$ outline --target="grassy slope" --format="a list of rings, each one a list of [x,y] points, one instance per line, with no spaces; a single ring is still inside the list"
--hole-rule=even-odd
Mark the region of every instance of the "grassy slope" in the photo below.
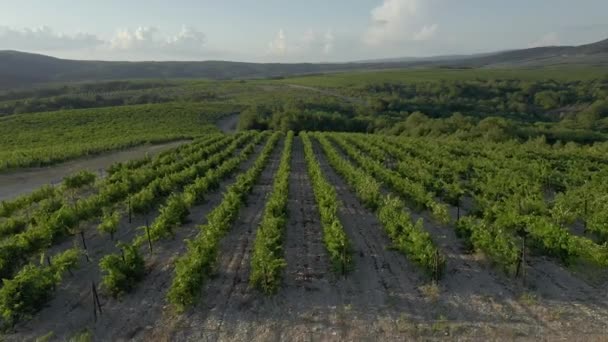
[[[224,114],[234,111],[233,105],[209,105],[186,103],[166,103],[160,104],[114,107],[12,115],[0,119],[0,170],[19,167],[47,165],[82,155],[94,153],[136,145],[141,143],[167,141],[198,136],[207,132],[217,130],[211,124]]]

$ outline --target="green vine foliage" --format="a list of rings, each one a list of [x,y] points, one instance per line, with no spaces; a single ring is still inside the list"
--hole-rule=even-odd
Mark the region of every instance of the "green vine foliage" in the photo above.
[[[100,260],[99,267],[104,273],[102,284],[103,288],[113,296],[118,297],[133,290],[136,285],[145,275],[145,264],[143,258],[140,254],[137,246],[122,243],[118,245],[122,252],[106,255]]]

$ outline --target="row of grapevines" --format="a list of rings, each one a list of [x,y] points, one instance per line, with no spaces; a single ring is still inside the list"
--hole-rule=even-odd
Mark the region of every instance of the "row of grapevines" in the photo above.
[[[581,258],[601,266],[608,265],[608,250],[603,246],[594,243],[588,239],[572,235],[565,226],[572,223],[577,217],[585,217],[583,213],[587,211],[591,216],[600,217],[602,212],[596,204],[601,201],[602,195],[594,195],[593,189],[598,189],[603,194],[601,180],[584,190],[580,184],[584,176],[577,174],[573,175],[563,174],[571,172],[575,169],[568,165],[560,171],[551,168],[560,167],[557,158],[549,153],[538,154],[525,152],[523,146],[501,146],[475,153],[476,146],[468,147],[462,144],[458,147],[467,155],[467,161],[472,167],[473,172],[471,181],[468,186],[478,209],[473,214],[480,217],[467,219],[459,224],[459,232],[468,237],[475,248],[483,251],[506,270],[515,270],[521,250],[515,236],[527,237],[526,243],[547,254],[568,262]],[[559,184],[568,184],[573,181],[573,188],[565,193],[557,193],[554,200],[549,202],[545,199],[547,188]],[[586,169],[601,168],[595,162],[577,161],[576,164]],[[601,172],[596,172],[591,176],[591,180],[605,179]],[[601,223],[590,229],[601,229]],[[446,155],[436,159],[448,159]],[[451,165],[458,164],[454,160]],[[474,229],[479,231],[473,234]]]
[[[42,206],[46,218],[48,207],[38,202],[45,200],[53,202],[67,191],[74,199],[76,190],[85,186],[93,184],[96,178],[95,175],[87,171],[81,171],[64,179],[63,184],[59,187],[45,186],[31,194],[23,196],[11,201],[5,201],[0,204],[0,213],[9,218],[0,222],[0,237],[14,234],[24,231],[28,225],[35,226],[36,222],[35,217]],[[134,179],[133,175],[140,175],[146,169],[142,168],[135,170],[129,170],[129,173],[121,173],[122,178],[115,176],[107,179],[103,182],[97,185],[98,191],[109,197],[115,197],[129,188],[133,188],[137,185]],[[154,165],[149,165],[147,175],[153,178],[156,172],[153,169]],[[200,150],[202,145],[197,144],[183,145]],[[20,215],[13,215],[21,210]],[[145,181],[139,177],[140,182]],[[162,160],[168,160],[166,157]]]
[[[547,202],[545,198],[546,187],[550,182],[551,173],[546,160],[530,160],[523,157],[518,159],[507,156],[486,156],[482,161],[476,162],[482,165],[486,173],[477,176],[473,181],[475,192],[474,197],[483,214],[484,220],[514,234],[527,238],[528,244],[545,253],[558,258],[567,263],[582,258],[603,267],[608,265],[608,248],[598,245],[585,238],[574,236],[565,226],[563,208]]]
[[[97,194],[79,200],[73,204],[65,203],[50,215],[44,221],[40,222],[21,233],[13,235],[4,240],[0,247],[0,278],[10,278],[17,269],[33,254],[51,246],[54,242],[63,237],[78,232],[82,224],[95,217],[103,215],[103,210],[126,198],[130,191],[136,189],[141,183],[128,181],[116,183],[104,183]],[[206,147],[202,150],[221,150],[222,145]],[[158,179],[162,175],[157,173],[154,179]],[[193,161],[189,161],[183,166],[188,166]],[[154,172],[148,172],[145,174],[154,174]],[[182,165],[182,161],[175,164]],[[146,176],[146,181],[151,177]],[[195,155],[200,156],[201,152]]]
[[[24,213],[7,218],[0,222],[0,237],[5,238],[24,231],[29,226],[35,226],[41,222],[45,222],[51,214],[60,208],[65,203],[65,198],[58,192],[54,192],[51,196],[36,203],[36,205],[27,207],[27,209]]]
[[[175,148],[161,152],[154,158],[152,158],[148,155],[140,159],[130,160],[126,162],[121,162],[111,165],[107,172],[111,175],[122,170],[132,170],[147,166],[157,167],[172,163],[176,157],[182,156],[186,156],[192,152],[196,151],[199,146],[199,144],[208,145],[215,143],[225,138],[226,136],[222,134],[211,134],[202,138],[198,138],[191,143],[181,145]]]
[[[250,282],[254,286],[268,294],[274,293],[280,286],[280,282],[281,272],[286,265],[282,250],[284,228],[286,224],[287,206],[289,187],[290,162],[292,153],[293,131],[289,131],[285,142],[279,167],[273,185],[273,189],[267,202],[261,222],[258,227],[254,243],[251,267]]]
[[[481,217],[475,217],[475,211],[470,215],[459,220],[456,225],[456,231],[459,237],[464,238],[472,249],[483,252],[490,260],[508,274],[512,274],[516,272],[522,251],[521,246],[521,241],[518,237],[518,226],[523,226],[523,222],[513,221],[513,211],[506,210],[511,202],[503,202],[502,206],[494,205],[496,199],[502,196],[515,199],[514,194],[522,192],[514,185],[523,183],[523,179],[511,177],[511,182],[506,179],[509,175],[509,171],[505,168],[504,177],[499,179],[493,176],[500,169],[495,165],[486,164],[470,150],[461,145],[460,153],[466,156],[466,163],[461,159],[451,158],[443,152],[433,147],[419,145],[415,148],[406,144],[408,152],[392,150],[392,154],[397,156],[402,163],[399,168],[403,170],[411,169],[417,160],[430,160],[423,166],[436,178],[441,180],[433,186],[443,188],[442,197],[452,204],[458,205],[461,197],[468,192],[474,199]],[[467,164],[472,166],[473,173],[471,182],[464,183],[462,177],[468,167]],[[385,142],[382,146],[389,151],[392,145]],[[519,201],[518,205],[526,206],[524,201]],[[485,183],[486,191],[479,188]],[[528,185],[528,190],[534,188]]]
[[[321,134],[315,134],[331,165],[338,173],[342,175],[349,185],[353,188],[360,199],[376,212],[378,218],[393,243],[395,248],[408,256],[411,260],[419,265],[427,272],[436,278],[440,276],[445,266],[445,258],[439,251],[432,240],[429,233],[423,229],[421,220],[414,224],[406,210],[403,202],[396,198],[390,196],[382,196],[380,192],[380,185],[374,178],[344,159],[340,155],[325,136]]]
[[[211,153],[216,153],[207,160],[201,160],[181,170],[158,177],[139,191],[129,196],[126,205],[126,211],[130,213],[145,214],[150,210],[159,199],[193,178],[211,168],[241,145],[249,139],[249,135],[242,135],[236,139],[203,139],[202,143],[213,141],[213,144],[203,149],[205,157]],[[116,208],[105,210],[98,228],[99,232],[110,234],[112,240],[113,235],[117,230],[122,212]],[[194,148],[182,149],[181,153],[189,152],[188,161],[194,161],[189,157],[193,155],[198,158],[203,155],[197,151],[202,147],[197,144]],[[173,199],[169,202],[174,205],[179,203]],[[223,146],[225,142],[231,142],[228,147]],[[218,152],[221,148],[225,148],[225,150]],[[165,165],[171,165],[171,164],[165,161]],[[154,163],[150,166],[158,165],[158,163]],[[174,156],[175,160],[180,156]]]
[[[145,188],[130,196],[127,202],[127,211],[139,214],[146,214],[160,198],[166,195],[171,191],[179,187],[193,178],[211,168],[249,139],[249,135],[244,135],[235,140],[223,151],[217,153],[207,160],[203,160],[181,171],[172,174],[168,174],[151,182]],[[98,227],[99,232],[110,234],[112,240],[113,235],[117,230],[122,212],[114,207],[112,210],[106,210]],[[181,207],[181,201],[175,197],[171,197],[168,201],[166,207],[169,208],[176,208]],[[161,208],[161,212],[165,212],[169,209]]]
[[[20,196],[10,201],[6,200],[0,202],[0,217],[10,217],[14,213],[34,203],[36,203],[55,195],[58,191],[58,189],[50,185],[46,185],[42,187],[29,194]]]
[[[422,158],[412,156],[409,151],[413,150],[410,145],[390,143],[385,137],[372,137],[365,140],[390,155],[398,161],[397,167],[402,175],[408,175],[417,181],[439,190],[443,188],[442,197],[452,204],[458,204],[465,192],[458,175],[462,173],[462,168],[452,165],[448,168],[452,172],[444,172],[439,168],[449,162],[441,159],[441,164],[427,162]],[[508,231],[486,220],[482,220],[469,216],[458,221],[456,225],[456,231],[458,235],[466,240],[473,249],[484,252],[492,261],[508,273],[515,272],[521,251],[517,239]],[[420,150],[416,148],[416,153],[423,154]]]
[[[104,274],[102,281],[104,287],[112,295],[117,297],[130,291],[143,277],[143,260],[139,253],[140,246],[147,241],[153,242],[169,236],[173,236],[173,229],[184,223],[188,216],[192,206],[201,202],[204,194],[209,190],[217,188],[221,179],[226,177],[237,169],[238,165],[248,158],[256,146],[266,134],[258,134],[251,143],[246,146],[240,154],[224,161],[216,167],[208,170],[204,176],[199,177],[185,188],[184,192],[172,194],[160,209],[160,213],[149,228],[146,226],[138,228],[142,231],[130,244],[119,243],[118,247],[124,257],[116,253],[107,255],[102,258],[99,265]],[[225,159],[227,155],[222,152],[217,155]],[[227,151],[234,152],[233,148],[229,147]],[[239,145],[238,141],[235,141],[234,147]]]
[[[80,250],[75,248],[63,252],[50,259],[50,265],[41,265],[29,264],[24,267],[17,273],[13,279],[3,279],[3,286],[0,290],[0,312],[6,323],[12,325],[20,319],[29,317],[43,307],[48,300],[50,299],[55,288],[60,282],[64,273],[77,265],[81,252]]]
[[[194,304],[200,294],[200,290],[204,282],[210,274],[216,260],[220,240],[229,230],[248,194],[261,174],[270,157],[272,152],[280,137],[279,132],[273,134],[252,167],[244,173],[238,176],[236,182],[229,187],[223,197],[222,201],[212,212],[207,215],[207,223],[199,227],[201,232],[192,240],[187,240],[187,252],[178,259],[176,263],[174,279],[168,292],[168,300],[180,310],[184,309],[188,306]]]
[[[466,193],[462,179],[463,169],[456,167],[442,167],[431,163],[421,158],[415,157],[408,153],[398,145],[388,141],[385,136],[376,135],[374,136],[366,136],[367,145],[360,145],[360,147],[369,146],[366,152],[370,153],[376,158],[384,152],[396,161],[394,168],[401,176],[409,178],[420,183],[425,187],[432,190],[448,203],[455,205],[459,205],[460,200]],[[359,139],[364,138],[358,135]]]
[[[217,188],[221,180],[229,175],[236,169],[239,164],[247,159],[254,150],[255,146],[266,136],[263,134],[257,134],[254,138],[243,150],[240,154],[228,159],[231,154],[247,140],[242,141],[238,140],[230,147],[205,161],[209,166],[201,176],[196,178],[190,178],[188,184],[181,193],[174,193],[170,196],[165,205],[160,208],[160,213],[151,225],[149,231],[149,238],[153,241],[173,235],[172,231],[175,226],[182,224],[188,215],[191,207],[202,202],[204,194],[209,190]],[[135,241],[135,245],[141,245],[146,241],[147,237],[142,234]]]
[[[349,240],[345,233],[344,228],[338,217],[338,209],[340,205],[334,186],[324,178],[320,165],[315,156],[310,138],[306,132],[301,132],[300,134],[304,147],[305,157],[307,165],[308,174],[311,179],[317,205],[320,214],[323,231],[323,239],[327,250],[335,270],[343,274],[349,269],[352,263],[352,252]]]
[[[166,175],[157,179],[149,184],[138,192],[129,197],[127,204],[134,213],[139,214],[146,214],[152,209],[159,199],[179,189],[218,165],[231,155],[238,148],[249,141],[254,135],[248,134],[233,140],[231,144],[223,149],[178,172]],[[153,229],[153,231],[160,231],[165,229]],[[173,203],[178,204],[174,200]]]
[[[552,208],[550,209],[551,215],[557,222],[572,225],[578,220],[582,221],[586,232],[592,233],[596,236],[600,243],[608,242],[608,181],[608,169],[602,169],[594,174],[582,185],[568,187],[564,192],[556,195]]]
[[[215,153],[231,143],[237,137],[231,136],[224,136],[226,137],[207,145],[205,140],[192,144],[192,149],[188,149],[187,154],[181,154],[169,155],[162,157],[158,157],[168,160],[162,163],[152,163],[143,167],[133,170],[123,169],[116,172],[107,178],[106,184],[117,184],[122,186],[122,187],[145,184],[156,177],[159,174],[172,173],[185,168],[191,164],[207,157]]]
[[[435,201],[433,193],[428,191],[422,184],[403,177],[396,172],[389,169],[380,162],[372,158],[366,156],[358,149],[353,146],[366,145],[358,139],[351,139],[347,141],[342,135],[334,134],[330,137],[345,151],[348,156],[354,160],[365,170],[387,184],[395,191],[415,205],[431,210],[435,218],[444,223],[448,223],[450,219],[446,206]]]
[[[63,182],[63,186],[57,187],[46,185],[29,194],[21,196],[12,200],[0,201],[0,217],[10,217],[17,212],[27,208],[41,201],[62,193],[67,189],[75,189],[87,185],[91,185],[95,179],[90,172],[83,171],[67,177]],[[163,152],[153,159],[147,156],[141,159],[132,161],[125,163],[116,163],[110,166],[108,170],[111,174],[115,173],[123,167],[130,170],[138,169],[149,164],[154,167],[168,164],[175,160],[175,155],[170,155],[173,153],[187,153],[192,151],[196,148],[200,148],[199,144],[203,143],[207,144],[219,141],[224,135],[211,135],[210,138],[200,139],[194,143],[181,145],[180,147]],[[9,226],[16,221],[26,221],[26,217],[28,213],[23,214],[18,217],[13,217],[13,222],[9,222]],[[5,236],[4,231],[1,227],[3,223],[0,223],[0,236]],[[21,230],[12,230],[8,229],[8,233],[15,233]],[[21,228],[26,228],[22,224]]]
[[[85,188],[92,185],[96,179],[96,175],[88,171],[81,171],[68,177],[66,177],[60,187],[44,186],[30,194],[23,196],[11,201],[2,202],[2,212],[6,215],[6,219],[0,219],[0,238],[16,234],[25,230],[28,225],[32,225],[44,218],[48,212],[53,206],[48,207],[50,203],[56,203],[58,199],[62,201],[62,197],[66,191],[74,196],[77,190]]]

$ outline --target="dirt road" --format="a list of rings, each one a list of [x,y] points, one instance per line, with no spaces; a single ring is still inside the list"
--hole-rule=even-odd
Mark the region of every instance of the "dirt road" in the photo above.
[[[103,174],[105,169],[112,164],[118,162],[123,162],[144,157],[146,154],[153,155],[165,150],[179,146],[188,141],[178,141],[163,144],[147,145],[137,147],[130,149],[95,156],[83,159],[78,159],[48,167],[24,169],[5,173],[0,173],[0,201],[10,199],[33,191],[47,184],[57,184],[65,177],[81,170],[87,170],[99,174]]]

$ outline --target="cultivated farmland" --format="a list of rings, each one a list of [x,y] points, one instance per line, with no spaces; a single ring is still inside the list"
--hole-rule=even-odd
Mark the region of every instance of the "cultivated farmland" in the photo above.
[[[150,157],[112,165],[103,179],[85,171],[66,177],[62,183],[5,201],[0,205],[0,273],[5,280],[0,290],[0,310],[7,340],[60,339],[88,336],[96,340],[360,340],[457,338],[472,339],[603,338],[608,317],[605,285],[608,262],[607,190],[608,158],[600,146],[550,145],[542,141],[500,142],[355,133],[242,131],[232,134],[208,132],[190,142]]]

